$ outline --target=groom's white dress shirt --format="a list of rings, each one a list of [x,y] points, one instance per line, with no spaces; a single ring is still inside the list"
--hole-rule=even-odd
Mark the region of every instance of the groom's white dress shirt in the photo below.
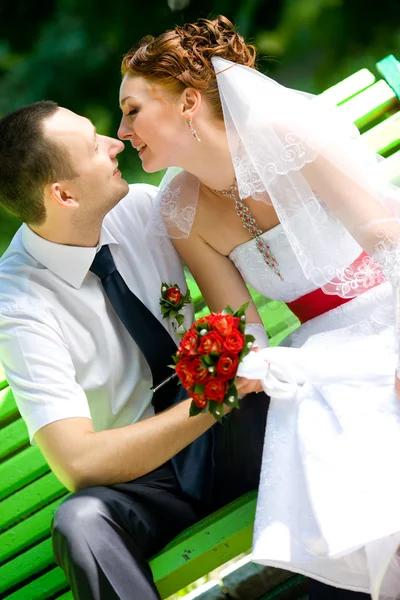
[[[89,269],[96,253],[96,248],[75,247],[52,243],[38,236],[24,224],[18,231],[0,261],[0,359],[22,416],[27,424],[31,439],[41,427],[58,420],[73,417],[90,417],[96,431],[124,426],[153,415],[150,369],[139,349],[117,316],[104,292],[101,282]],[[104,219],[99,246],[108,244],[118,269],[128,286],[157,317],[178,343],[171,321],[162,320],[159,302],[162,281],[187,289],[180,260],[169,242],[156,236],[151,240],[144,235],[157,188],[143,183],[130,186],[130,192]],[[190,325],[193,316],[191,307],[185,307],[185,325]]]

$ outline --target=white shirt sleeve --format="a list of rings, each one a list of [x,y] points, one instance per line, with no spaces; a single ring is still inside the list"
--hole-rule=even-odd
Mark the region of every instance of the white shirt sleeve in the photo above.
[[[75,378],[75,369],[68,349],[54,318],[45,311],[30,314],[27,310],[16,306],[7,308],[0,313],[0,359],[20,412],[27,425],[31,442],[35,433],[45,425],[58,420],[74,417],[84,417],[91,418],[89,407],[85,393]]]

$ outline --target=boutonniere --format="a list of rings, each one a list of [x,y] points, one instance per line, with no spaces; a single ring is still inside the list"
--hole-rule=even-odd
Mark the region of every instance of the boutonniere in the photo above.
[[[189,288],[184,295],[177,284],[170,285],[162,281],[161,288],[161,292],[160,305],[163,318],[174,318],[178,328],[184,323],[184,316],[181,312],[184,306],[192,301]]]

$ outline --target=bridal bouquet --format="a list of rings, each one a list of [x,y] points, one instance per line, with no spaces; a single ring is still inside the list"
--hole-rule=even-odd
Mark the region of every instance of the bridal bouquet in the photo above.
[[[247,303],[234,312],[228,307],[219,313],[214,313],[196,320],[183,337],[176,353],[173,357],[175,371],[192,400],[190,408],[190,417],[209,410],[220,423],[224,414],[222,404],[238,408],[239,402],[237,390],[234,382],[239,364],[242,360],[251,350],[254,340],[253,336],[245,334],[245,312],[249,303]]]

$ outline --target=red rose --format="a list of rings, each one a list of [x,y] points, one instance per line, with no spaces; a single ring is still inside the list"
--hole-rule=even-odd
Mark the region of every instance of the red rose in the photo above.
[[[210,400],[214,400],[219,403],[222,403],[226,394],[227,390],[227,383],[219,380],[215,378],[210,380],[206,385],[205,393],[206,397]]]
[[[189,369],[194,376],[196,383],[205,383],[205,381],[209,379],[210,375],[208,368],[204,366],[200,358],[196,358],[191,361]]]
[[[238,328],[240,321],[239,317],[234,317],[230,314],[224,314],[218,313],[210,316],[210,324],[220,335],[224,337],[228,335]]]
[[[170,287],[166,292],[166,297],[169,302],[175,305],[179,304],[182,298],[182,294],[178,287]]]
[[[201,408],[205,408],[207,404],[207,399],[205,393],[197,393],[197,394],[191,391],[189,392],[190,396],[197,406]]]
[[[198,350],[198,354],[208,355],[212,353],[215,354],[219,354],[223,351],[223,347],[224,341],[220,335],[215,331],[211,331],[204,335],[201,339]]]
[[[189,387],[198,383],[206,383],[210,376],[208,368],[204,366],[200,358],[196,358],[182,357],[175,367],[178,376],[185,388]]]
[[[238,354],[240,353],[244,346],[245,338],[243,334],[237,330],[233,330],[229,335],[227,335],[224,341],[224,348],[226,351]]]
[[[197,349],[199,338],[195,331],[189,330],[183,337],[180,344],[179,349],[179,353],[185,356],[197,356]]]
[[[198,318],[193,324],[192,323],[191,329],[195,329],[199,331],[202,329],[207,329],[207,331],[210,327],[209,317],[205,316]]]
[[[187,388],[195,384],[196,383],[195,374],[191,364],[193,361],[188,358],[182,358],[175,367],[175,370],[184,387]]]
[[[225,379],[229,380],[234,378],[236,374],[238,366],[238,357],[234,355],[226,354],[222,354],[216,366],[216,371],[217,375]]]

